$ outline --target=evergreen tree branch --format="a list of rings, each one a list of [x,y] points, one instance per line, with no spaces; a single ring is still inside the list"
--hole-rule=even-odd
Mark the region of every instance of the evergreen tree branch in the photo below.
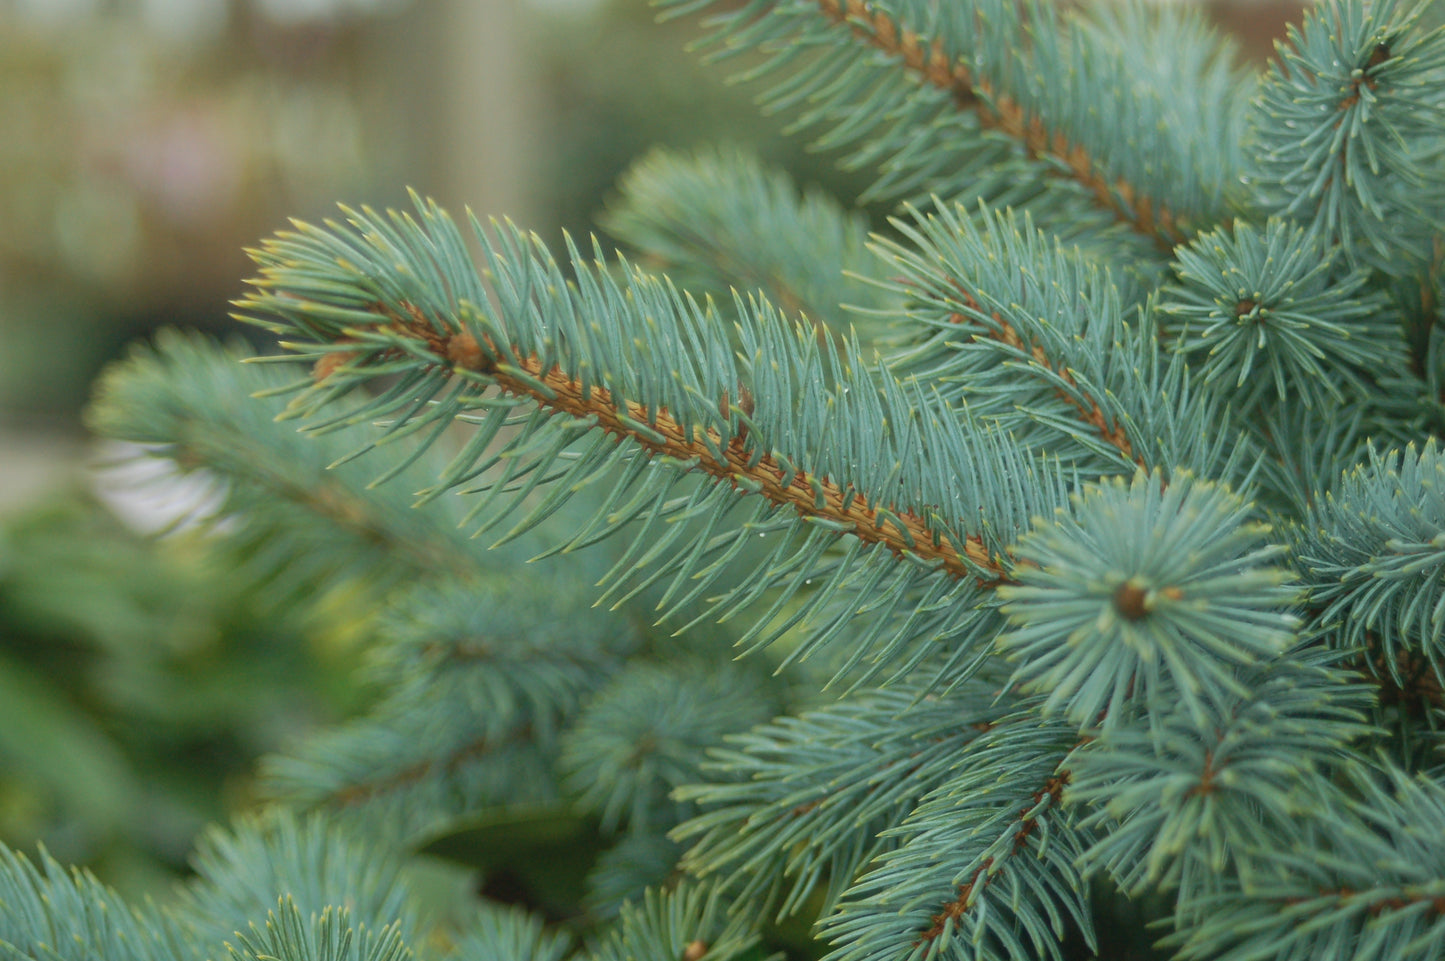
[[[1445,145],[1439,126],[1445,111],[1445,31],[1421,18],[1426,6],[1394,1],[1371,5],[1358,0],[1333,0],[1311,10],[1300,27],[1289,27],[1289,41],[1268,71],[1251,119],[1256,161],[1249,178],[1263,211],[1297,219],[1327,243],[1340,245],[1351,265],[1366,265],[1395,277],[1412,273],[1429,261],[1445,203],[1445,181],[1439,176]]]
[[[1445,678],[1445,550],[1445,454],[1433,439],[1422,447],[1382,453],[1370,446],[1367,461],[1346,474],[1296,529],[1296,555],[1307,581],[1317,623],[1336,647],[1369,651],[1368,666],[1382,665],[1397,688],[1407,687],[1402,671],[1418,656],[1428,663],[1439,685]]]
[[[928,194],[1027,209],[1062,236],[1136,263],[1167,251],[1193,231],[1191,224],[1216,221],[1226,214],[1225,194],[1238,172],[1237,129],[1242,124],[1243,80],[1230,63],[1230,53],[1195,16],[1137,6],[1088,18],[1074,10],[1062,14],[1041,4],[1021,5],[984,0],[942,8],[912,0],[759,0],[715,18],[723,54],[755,46],[772,58],[745,76],[793,70],[767,98],[772,109],[807,105],[798,126],[831,125],[820,144],[862,143],[851,162],[882,167],[875,193],[918,198]],[[1132,237],[1107,241],[1109,221]],[[674,5],[689,11],[707,4],[676,0]]]
[[[1180,906],[1198,903],[1238,878],[1246,888],[1273,869],[1267,856],[1256,862],[1262,853],[1282,844],[1303,845],[1311,824],[1329,815],[1321,797],[1300,791],[1299,784],[1310,784],[1349,750],[1350,743],[1373,731],[1364,721],[1371,699],[1369,688],[1336,670],[1321,670],[1290,660],[1269,665],[1253,677],[1250,692],[1202,725],[1182,710],[1167,712],[1159,720],[1106,729],[1071,755],[1074,777],[1069,800],[1092,808],[1082,823],[1096,830],[1097,838],[1080,862],[1086,871],[1104,867],[1122,890],[1136,896],[1149,891],[1174,892]]]
[[[288,755],[268,758],[263,764],[264,788],[272,795],[300,808],[327,807],[411,839],[486,805],[554,800],[560,793],[554,771],[559,730],[575,716],[582,702],[620,670],[625,656],[639,646],[624,618],[591,610],[580,585],[564,577],[541,578],[531,588],[548,593],[551,602],[543,608],[518,603],[514,579],[421,586],[392,607],[377,633],[387,639],[368,673],[390,693],[363,718],[331,730]],[[445,726],[432,721],[439,710],[449,718]]]
[[[891,283],[905,298],[906,317],[927,332],[888,360],[893,369],[934,384],[945,399],[965,401],[973,415],[995,421],[1023,444],[1052,453],[1090,473],[1132,473],[1137,466],[1240,480],[1248,459],[1247,450],[1230,434],[1228,419],[1218,400],[1190,388],[1182,357],[1164,357],[1148,313],[1131,325],[1125,319],[1136,314],[1145,296],[1034,228],[1030,220],[979,208],[975,214],[941,204],[927,214],[911,211],[911,219],[894,221],[907,243],[880,240],[877,247],[895,268]]]
[[[1364,270],[1344,272],[1334,269],[1336,249],[1324,247],[1313,234],[1274,217],[1260,230],[1240,220],[1231,231],[1215,230],[1176,250],[1175,270],[1179,282],[1163,289],[1155,305],[1165,319],[1165,332],[1189,355],[1202,384],[1226,389],[1240,413],[1250,415],[1265,402],[1339,408],[1347,398],[1369,397],[1375,390],[1374,379],[1379,373],[1404,369],[1407,360],[1397,318],[1389,311],[1384,297],[1368,288]]]
[[[459,233],[442,211],[423,204],[421,225],[404,215],[353,214],[353,229],[304,227],[257,252],[264,271],[246,305],[256,322],[301,339],[288,345],[316,366],[287,411],[320,432],[392,417],[375,446],[425,430],[432,439],[457,418],[474,420],[478,429],[422,499],[465,484],[483,495],[470,509],[485,531],[521,507],[529,511],[502,539],[517,537],[603,477],[611,492],[589,521],[556,548],[569,551],[625,529],[634,531],[629,546],[605,578],[624,600],[661,581],[663,618],[680,613],[714,584],[729,583],[697,617],[727,617],[766,598],[769,605],[738,644],[760,648],[800,621],[816,625],[793,655],[805,658],[846,638],[853,644],[844,671],[868,664],[858,684],[911,650],[910,668],[943,638],[963,637],[976,647],[988,637],[971,626],[988,613],[974,598],[1009,578],[1008,544],[1036,517],[1064,499],[1063,473],[919,388],[864,366],[855,343],[819,343],[810,330],[787,323],[765,302],[737,303],[736,339],[722,335],[716,315],[648,276],[627,267],[622,283],[572,254],[577,279],[569,283],[539,243],[503,227],[495,239],[479,229],[498,303],[490,305]],[[830,606],[846,585],[870,599],[862,607]],[[358,390],[384,376],[398,381],[378,395]],[[494,448],[488,445],[508,424],[520,427]],[[361,400],[349,411],[335,403],[347,395]],[[962,650],[952,667],[977,662]],[[740,522],[724,515],[751,506]]]
[[[589,385],[535,354],[513,354],[508,363],[499,360],[513,351],[488,343],[485,349],[466,331],[440,337],[414,304],[401,302],[401,313],[379,303],[371,309],[390,331],[412,343],[392,347],[414,357],[429,355],[428,364],[487,377],[509,395],[527,398],[547,410],[591,423],[614,438],[630,440],[654,456],[687,464],[744,494],[753,494],[819,522],[826,529],[850,533],[865,543],[881,545],[897,557],[912,556],[957,578],[975,577],[986,571],[986,584],[1004,580],[1006,567],[989,555],[981,537],[966,537],[957,546],[945,535],[931,530],[926,520],[907,508],[896,510],[870,505],[865,495],[832,479],[787,466],[776,454],[761,454],[748,444],[745,426],[725,441],[721,431],[707,430],[704,436],[670,414],[665,408],[652,410],[644,402],[615,399],[608,388]],[[751,416],[754,403],[747,388],[739,385],[736,403],[725,391],[718,399],[719,410]],[[322,381],[335,368],[321,361],[316,374]]]
[[[1040,166],[1013,155],[1015,146],[1000,137],[991,141],[981,138],[973,112],[960,112],[950,94],[898,68],[902,60],[881,60],[871,45],[856,42],[850,31],[823,15],[816,0],[755,0],[739,8],[727,8],[709,23],[718,27],[712,38],[719,46],[714,57],[756,48],[769,57],[766,62],[743,75],[750,79],[776,72],[790,72],[765,99],[769,109],[805,108],[796,126],[834,125],[819,145],[833,146],[863,142],[850,163],[857,166],[879,166],[881,176],[870,193],[880,196],[954,196],[965,190],[1024,203],[1049,183]],[[980,50],[1007,49],[1019,31],[1018,12],[1012,5],[990,4],[990,16],[959,23],[972,36],[975,25],[982,34],[975,46]],[[669,14],[687,13],[715,5],[713,0],[665,2]],[[1013,176],[989,170],[990,162],[1007,163]],[[1102,219],[1091,210],[1080,219],[1096,227]],[[1071,203],[1071,213],[1081,213],[1084,205]]]
[[[648,889],[668,890],[676,887],[686,876],[678,865],[684,851],[681,845],[664,835],[641,832],[627,832],[616,843],[598,856],[586,879],[587,891],[584,906],[591,916],[603,919],[616,919],[627,902],[636,903],[643,900]]]
[[[993,870],[996,856],[999,860],[1016,855],[1040,824],[1040,817],[1061,800],[1070,780],[1071,771],[1064,769],[1046,780],[1041,788],[1032,795],[1030,803],[1019,810],[1012,838],[1012,846],[1000,855],[989,855],[974,871],[967,881],[959,886],[957,898],[946,904],[940,912],[933,917],[933,924],[919,938],[919,942],[931,942],[945,934],[949,928],[958,924],[959,920],[978,899],[983,890],[1000,875]]]
[[[730,904],[715,887],[688,881],[669,891],[649,890],[641,902],[625,905],[617,922],[583,957],[588,961],[655,961],[733,961],[756,949],[757,938],[746,918],[729,910]]]
[[[629,665],[587,702],[574,723],[562,736],[561,768],[567,784],[582,807],[598,813],[604,833],[623,827],[635,832],[666,832],[694,810],[694,805],[674,796],[674,790],[700,780],[704,754],[728,735],[743,731],[775,714],[781,705],[759,690],[761,678],[737,665],[716,666],[702,659],[683,659],[661,664],[637,663]]]
[[[1187,236],[1171,210],[1122,178],[1110,180],[1084,146],[1071,142],[1062,130],[1049,128],[1040,116],[1030,111],[984,76],[974,74],[962,60],[949,56],[940,37],[930,41],[892,18],[881,6],[860,0],[815,0],[823,15],[834,24],[849,26],[854,36],[890,57],[896,58],[919,79],[948,94],[958,110],[974,113],[982,130],[998,131],[1021,144],[1029,159],[1047,162],[1056,175],[1070,177],[1086,189],[1100,207],[1111,211],[1118,219],[1151,239],[1166,252]]]
[[[1109,419],[1094,396],[1085,389],[1081,389],[1077,378],[1062,360],[1054,361],[1041,344],[1026,343],[1016,328],[997,310],[987,311],[973,293],[960,285],[955,288],[967,312],[949,311],[947,321],[962,328],[971,323],[976,316],[987,316],[991,323],[979,334],[970,335],[976,340],[981,338],[997,342],[1016,354],[1028,356],[1046,380],[1056,381],[1059,385],[1052,388],[1053,396],[1067,407],[1108,446],[1114,448],[1124,460],[1130,461],[1147,470],[1149,466],[1136,453],[1127,433],[1120,424]]]
[[[418,753],[433,754],[430,744],[418,751],[417,738],[426,733],[417,717],[407,721],[394,715],[368,723],[350,725],[308,742],[312,753],[323,758],[338,782],[318,797],[316,784],[326,775],[312,767],[297,769],[307,759],[271,758],[264,771],[271,790],[293,802],[309,801],[340,809],[384,805],[369,812],[369,817],[390,822],[391,830],[412,837],[476,807],[507,802],[524,803],[555,798],[556,787],[547,780],[548,758],[535,756],[535,731],[525,724],[502,731],[475,732],[475,719],[457,718],[457,735],[433,755],[398,768],[387,764],[388,757],[413,759]],[[454,798],[450,785],[464,781],[473,787],[465,798],[448,804],[436,803],[441,798]],[[481,766],[502,777],[486,781],[486,790],[476,790]],[[405,811],[404,822],[394,815]]]
[[[1445,950],[1445,857],[1445,793],[1439,784],[1394,771],[1384,775],[1363,764],[1349,767],[1349,777],[1338,784],[1323,778],[1303,786],[1321,799],[1327,814],[1314,823],[1305,843],[1286,848],[1274,845],[1258,854],[1258,863],[1272,866],[1271,875],[1247,886],[1236,883],[1189,906],[1192,922],[1164,941],[1184,958],[1230,961],[1263,956],[1294,958],[1330,957],[1346,961],[1429,961]]]
[[[828,956],[837,961],[871,961],[900,957],[931,959],[946,955],[956,941],[970,946],[978,958],[1059,957],[1068,917],[1091,944],[1093,939],[1082,879],[1073,864],[1083,850],[1085,836],[1058,810],[1071,775],[1060,766],[1079,739],[1067,728],[1039,722],[1035,713],[1026,711],[1000,720],[967,746],[967,762],[954,777],[932,791],[893,833],[903,839],[898,847],[885,853],[842,897],[837,914],[820,922],[823,934],[839,946]]]
[[[613,224],[681,285],[567,243],[563,263],[510,225],[463,235],[435,205],[289,232],[265,243],[243,314],[284,339],[294,379],[243,380],[208,352],[169,344],[108,380],[96,421],[196,468],[215,467],[250,567],[296,591],[340,581],[388,589],[371,676],[385,691],[373,712],[270,766],[271,787],[394,842],[496,866],[521,848],[573,884],[546,910],[582,927],[580,949],[521,912],[484,911],[463,940],[421,929],[394,864],[352,838],[285,814],[203,840],[197,874],[173,912],[132,910],[95,885],[0,854],[0,957],[31,961],[313,958],[317,961],[406,961],[408,944],[461,961],[747,961],[771,917],[832,941],[830,961],[1060,960],[1124,927],[1132,956],[1162,923],[1181,961],[1433,961],[1445,952],[1445,709],[1445,453],[1426,436],[1445,427],[1445,334],[1438,322],[1445,201],[1445,34],[1407,0],[1323,0],[1262,80],[1251,115],[1228,50],[1192,14],[1121,3],[1090,12],[1028,0],[662,0],[671,11],[714,9],[723,53],[757,51],[776,82],[767,100],[878,171],[874,196],[941,198],[922,214],[907,206],[865,267],[861,223],[733,156],[655,161],[633,182]],[[766,669],[813,659],[805,679],[849,687],[826,706],[736,733],[798,697],[721,656],[777,643]],[[529,584],[491,572],[463,535],[492,532],[504,545],[538,532],[575,578]],[[840,336],[844,298],[894,327],[896,357],[866,363],[856,335]],[[233,400],[260,385],[311,438],[303,448]],[[1150,905],[1134,914],[1089,895],[1091,875]],[[576,606],[596,585],[627,621]],[[691,634],[678,644],[642,625],[644,614]],[[625,840],[598,859],[596,822]],[[567,837],[540,853],[529,827]],[[1257,522],[1256,479],[1275,530]],[[705,296],[744,287],[720,308]]]
[[[1013,709],[1008,701],[1000,703],[992,686],[976,679],[935,698],[923,698],[926,687],[904,684],[883,690],[858,692],[841,701],[796,717],[786,717],[727,739],[727,747],[714,749],[706,768],[710,782],[681,789],[678,798],[697,802],[704,811],[679,827],[672,836],[692,843],[681,864],[692,874],[717,877],[722,888],[758,910],[781,918],[813,907],[820,890],[817,914],[825,918],[861,871],[882,852],[897,845],[891,833],[926,794],[945,780],[971,742]]]
[[[1025,690],[1046,693],[1042,713],[1062,713],[1082,730],[1108,728],[1143,717],[1162,723],[1171,705],[1193,717],[1201,731],[1214,726],[1219,712],[1249,692],[1239,671],[1273,660],[1292,645],[1298,620],[1284,609],[1297,597],[1291,571],[1269,564],[1286,550],[1265,540],[1268,527],[1247,521],[1251,507],[1224,488],[1184,476],[1165,488],[1158,475],[1138,472],[1129,486],[1119,477],[1075,494],[1073,517],[1065,514],[1032,530],[1018,546],[1020,583],[1000,589],[1014,629],[999,638],[999,649],[1021,663],[1015,675]]]

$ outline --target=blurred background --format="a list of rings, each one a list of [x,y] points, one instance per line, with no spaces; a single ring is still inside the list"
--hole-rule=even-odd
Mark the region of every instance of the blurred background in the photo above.
[[[63,863],[84,863],[130,894],[153,888],[182,871],[196,829],[247,803],[253,758],[347,711],[357,700],[349,670],[355,641],[342,604],[333,612],[280,610],[235,576],[198,535],[152,536],[171,499],[203,496],[188,490],[137,501],[134,477],[104,466],[121,455],[87,441],[79,417],[96,371],[162,325],[248,336],[227,315],[251,268],[242,248],[286,225],[286,220],[327,218],[337,203],[398,205],[410,186],[450,208],[512,218],[553,242],[563,228],[584,236],[621,170],[651,147],[733,141],[847,201],[866,184],[843,174],[752,106],[755,91],[725,84],[726,68],[703,66],[684,46],[698,35],[695,22],[656,24],[644,0],[0,0],[0,841],[29,850],[39,840]],[[1298,6],[1237,0],[1210,10],[1260,60]]]

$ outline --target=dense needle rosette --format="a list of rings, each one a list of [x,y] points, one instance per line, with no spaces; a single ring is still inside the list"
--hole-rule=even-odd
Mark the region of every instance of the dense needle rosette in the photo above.
[[[1000,589],[1012,627],[998,642],[1005,655],[1019,663],[1013,678],[1027,690],[1045,694],[1044,712],[1062,712],[1081,727],[1110,726],[1133,712],[1123,708],[1177,703],[1200,721],[1245,691],[1235,674],[1239,668],[1276,655],[1291,641],[1297,620],[1284,610],[1298,593],[1288,585],[1293,575],[1269,562],[1284,549],[1265,540],[1269,527],[1250,520],[1250,506],[1224,487],[1181,475],[1166,487],[1159,474],[1138,472],[1130,483],[1119,477],[1088,488],[1052,521],[1038,525],[1017,547],[1016,585]]]
[[[1398,370],[1403,364],[1398,324],[1377,295],[1365,290],[1365,271],[1337,271],[1335,254],[1302,229],[1272,218],[1262,231],[1243,222],[1208,233],[1175,250],[1178,284],[1166,288],[1158,303],[1166,330],[1178,337],[1178,346],[1199,368],[1204,380],[1229,391],[1235,409],[1251,409],[1271,396],[1315,407],[1367,389],[1368,378],[1384,370]]]

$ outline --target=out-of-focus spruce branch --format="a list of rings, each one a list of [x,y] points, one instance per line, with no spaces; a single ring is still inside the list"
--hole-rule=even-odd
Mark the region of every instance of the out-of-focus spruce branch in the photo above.
[[[912,28],[901,26],[888,13],[861,0],[817,0],[822,14],[836,24],[848,26],[858,38],[900,62],[919,78],[951,96],[958,108],[976,114],[981,130],[995,130],[1018,142],[1031,159],[1054,161],[1069,176],[1085,187],[1099,203],[1136,229],[1156,238],[1160,245],[1168,250],[1184,236],[1175,222],[1175,215],[1122,179],[1111,182],[1083,146],[1070,141],[1062,130],[1050,130],[1039,116],[1031,116],[1024,106],[986,77],[973,74],[958,58],[947,55],[942,38],[922,38]]]
[[[700,298],[705,295],[731,301],[731,291],[759,292],[789,317],[802,316],[842,339],[856,326],[864,343],[891,333],[879,320],[898,305],[896,297],[872,281],[877,261],[868,249],[867,220],[816,189],[799,192],[783,172],[766,168],[756,158],[737,149],[716,148],[684,154],[658,148],[632,164],[599,219],[602,227],[634,252],[640,266]]]
[[[885,172],[876,192],[893,196],[933,192],[964,199],[980,196],[1000,205],[1028,203],[1040,218],[1067,201],[1041,186],[1052,180],[1067,180],[1095,207],[1165,252],[1222,211],[1227,186],[1241,162],[1234,148],[1248,96],[1245,78],[1230,64],[1231,52],[1195,15],[1168,8],[1061,12],[1041,4],[981,3],[953,9],[907,0],[758,0],[717,14],[712,42],[717,54],[762,47],[772,58],[745,75],[782,74],[768,100],[772,109],[801,109],[800,126],[829,126],[821,142],[827,147],[864,141],[854,162],[879,165]],[[1026,162],[1014,178],[993,178],[1015,157]],[[688,13],[711,4],[678,0],[663,6]],[[1114,116],[1096,109],[1100,95],[1115,102]],[[950,136],[922,132],[932,123],[954,128]],[[961,142],[981,148],[982,159],[959,150]],[[1162,197],[1181,197],[1183,205],[1173,209]],[[1179,99],[1190,109],[1176,113]]]
[[[99,383],[87,418],[95,431],[143,445],[152,455],[172,460],[181,470],[207,469],[226,495],[224,505],[206,521],[226,524],[241,554],[251,556],[256,574],[283,587],[288,583],[313,585],[327,578],[322,570],[365,578],[379,588],[419,574],[463,576],[492,561],[456,529],[457,516],[443,503],[426,512],[414,511],[404,485],[369,491],[374,472],[357,463],[326,469],[364,442],[358,433],[312,441],[273,423],[279,404],[235,403],[234,398],[285,385],[272,371],[246,377],[238,368],[243,350],[217,351],[209,343],[172,332],[161,332],[158,350],[137,350],[128,366],[114,368]],[[409,482],[419,486],[426,474],[414,469]],[[308,514],[322,520],[322,524],[306,523]]]

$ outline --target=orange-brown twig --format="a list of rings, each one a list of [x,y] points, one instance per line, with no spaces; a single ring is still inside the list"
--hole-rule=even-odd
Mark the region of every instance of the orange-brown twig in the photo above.
[[[741,430],[723,447],[718,434],[710,430],[706,439],[682,425],[664,407],[651,414],[646,407],[630,400],[619,406],[605,387],[583,384],[555,366],[547,370],[535,356],[518,357],[515,365],[497,363],[494,351],[482,347],[470,333],[441,334],[413,305],[403,305],[404,317],[377,303],[372,309],[390,321],[390,329],[422,342],[440,365],[485,374],[507,393],[527,397],[549,409],[579,418],[592,417],[599,428],[617,437],[627,437],[653,453],[697,462],[697,468],[738,489],[759,494],[779,506],[788,506],[800,514],[840,522],[863,542],[881,544],[898,556],[907,554],[938,563],[941,569],[956,578],[972,577],[989,588],[1007,580],[1004,559],[991,556],[980,538],[971,535],[959,546],[932,529],[914,511],[871,508],[862,494],[827,477],[814,477],[803,470],[787,471],[772,453],[757,454]],[[752,397],[740,389],[739,407],[751,405]],[[722,448],[723,460],[716,460],[712,451]]]

